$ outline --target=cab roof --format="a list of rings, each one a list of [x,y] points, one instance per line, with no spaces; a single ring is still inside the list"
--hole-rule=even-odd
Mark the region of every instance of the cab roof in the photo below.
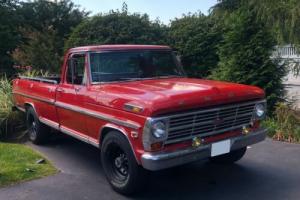
[[[172,49],[168,46],[158,45],[127,45],[116,44],[112,45],[100,45],[82,46],[69,49],[69,53],[80,52],[92,51],[115,50],[154,50],[170,50]]]

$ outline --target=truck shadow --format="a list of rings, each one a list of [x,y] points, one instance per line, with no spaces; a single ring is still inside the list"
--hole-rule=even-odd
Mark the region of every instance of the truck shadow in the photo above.
[[[144,180],[148,183],[145,190],[134,196],[130,197],[124,197],[116,194],[111,195],[119,199],[209,199],[254,199],[284,199],[292,189],[294,192],[297,185],[290,176],[288,172],[276,167],[276,163],[267,166],[262,163],[257,162],[246,155],[245,158],[236,164],[230,165],[219,165],[211,163],[205,160],[182,166],[156,172],[151,172],[148,180]],[[47,147],[60,146],[69,153],[68,155],[77,159],[84,163],[84,170],[105,181],[104,173],[102,168],[98,149],[68,137],[58,137],[48,144]],[[115,192],[111,190],[112,194]]]

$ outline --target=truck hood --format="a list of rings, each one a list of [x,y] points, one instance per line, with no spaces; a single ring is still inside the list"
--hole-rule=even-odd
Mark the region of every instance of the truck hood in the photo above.
[[[92,90],[96,92],[95,98],[96,104],[109,107],[120,110],[124,110],[125,103],[143,108],[138,114],[146,116],[157,116],[168,113],[185,110],[223,104],[264,98],[264,91],[257,87],[218,81],[184,78],[164,78],[160,79],[157,79],[111,83],[92,86]]]

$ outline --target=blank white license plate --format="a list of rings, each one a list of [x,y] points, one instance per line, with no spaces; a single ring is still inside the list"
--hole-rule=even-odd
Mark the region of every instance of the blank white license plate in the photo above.
[[[231,142],[230,140],[226,140],[218,142],[212,144],[211,149],[211,157],[212,157],[228,153],[230,152]]]

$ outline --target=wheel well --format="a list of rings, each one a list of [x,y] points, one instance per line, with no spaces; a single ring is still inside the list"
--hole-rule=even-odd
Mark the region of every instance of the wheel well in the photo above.
[[[120,132],[121,135],[122,133],[120,131],[114,128],[110,127],[105,127],[101,130],[100,134],[99,143],[100,148],[102,145],[102,143],[106,135],[111,131],[116,131]]]
[[[31,107],[33,108],[33,107],[30,103],[26,103],[25,102],[24,107],[26,111]]]
[[[111,131],[115,131],[119,132],[121,136],[123,136],[127,139],[132,151],[137,162],[138,162],[138,160],[135,153],[132,145],[128,137],[124,131],[117,129],[119,128],[109,127],[103,127],[105,128],[101,129],[100,134],[99,143],[99,147],[101,150],[102,143],[107,134]]]

